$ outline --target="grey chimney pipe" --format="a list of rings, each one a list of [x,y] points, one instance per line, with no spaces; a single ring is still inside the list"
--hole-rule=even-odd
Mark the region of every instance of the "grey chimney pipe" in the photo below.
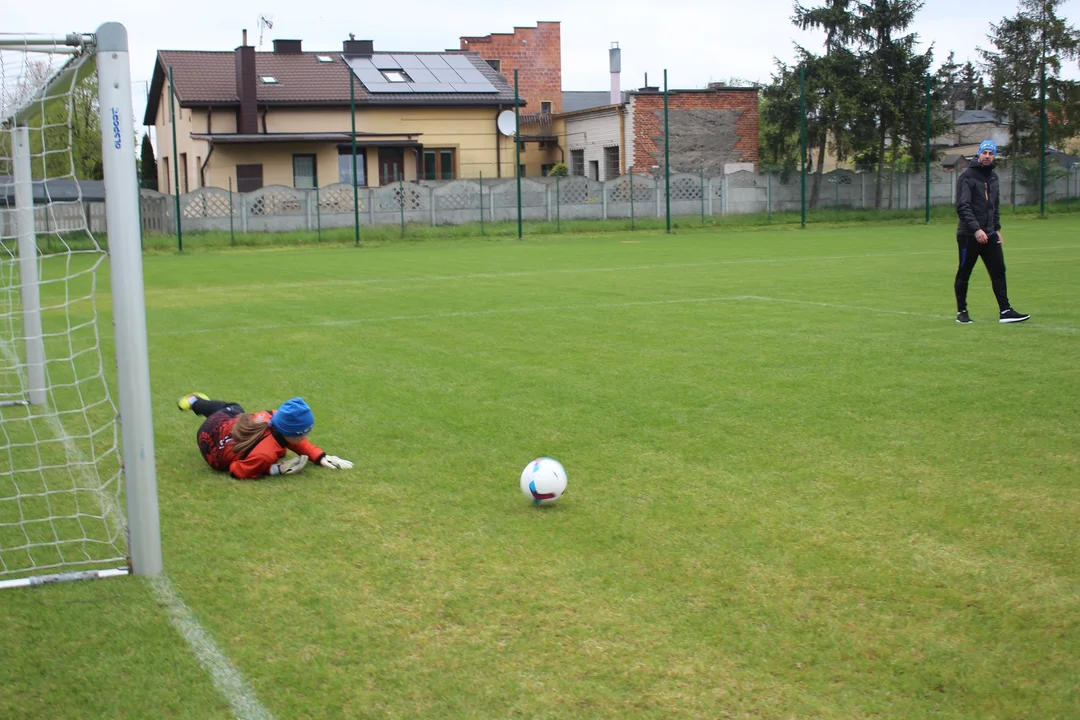
[[[609,50],[609,61],[611,77],[610,100],[610,104],[615,105],[621,104],[621,86],[620,82],[621,64],[621,51],[616,41]]]

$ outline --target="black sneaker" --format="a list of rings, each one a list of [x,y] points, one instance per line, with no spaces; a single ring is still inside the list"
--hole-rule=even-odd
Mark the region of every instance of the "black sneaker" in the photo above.
[[[956,319],[957,323],[964,324],[970,324],[974,322],[969,316],[968,312],[965,310],[963,311],[959,311]]]
[[[1030,315],[1020,313],[1009,307],[1008,309],[1000,313],[999,322],[1002,323],[1013,323],[1025,321],[1030,318]]]

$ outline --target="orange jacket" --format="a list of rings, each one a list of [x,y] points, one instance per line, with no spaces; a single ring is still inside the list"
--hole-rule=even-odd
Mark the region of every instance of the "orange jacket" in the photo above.
[[[278,462],[291,450],[300,455],[305,455],[313,462],[319,462],[326,453],[306,439],[291,445],[285,442],[284,438],[268,424],[275,411],[261,411],[251,414],[254,420],[268,423],[267,429],[262,438],[246,456],[241,458],[231,452],[231,440],[221,444],[228,461],[228,469],[231,476],[237,479],[256,479],[269,474],[271,467]],[[223,436],[228,437],[234,423],[227,423],[228,427],[222,426]]]

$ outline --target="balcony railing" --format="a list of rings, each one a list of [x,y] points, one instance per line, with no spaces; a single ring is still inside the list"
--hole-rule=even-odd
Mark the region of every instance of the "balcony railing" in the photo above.
[[[542,113],[521,113],[519,116],[519,134],[523,137],[539,137],[548,138],[554,136],[553,129],[552,117],[551,113],[544,112]]]

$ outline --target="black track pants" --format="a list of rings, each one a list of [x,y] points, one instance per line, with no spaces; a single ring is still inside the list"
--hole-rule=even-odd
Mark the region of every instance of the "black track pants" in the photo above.
[[[1002,247],[995,235],[985,244],[978,243],[973,235],[957,235],[959,257],[959,264],[954,286],[958,311],[967,310],[966,300],[970,276],[980,256],[990,276],[993,291],[1001,312],[1008,309],[1010,305],[1007,294],[1006,271]]]

